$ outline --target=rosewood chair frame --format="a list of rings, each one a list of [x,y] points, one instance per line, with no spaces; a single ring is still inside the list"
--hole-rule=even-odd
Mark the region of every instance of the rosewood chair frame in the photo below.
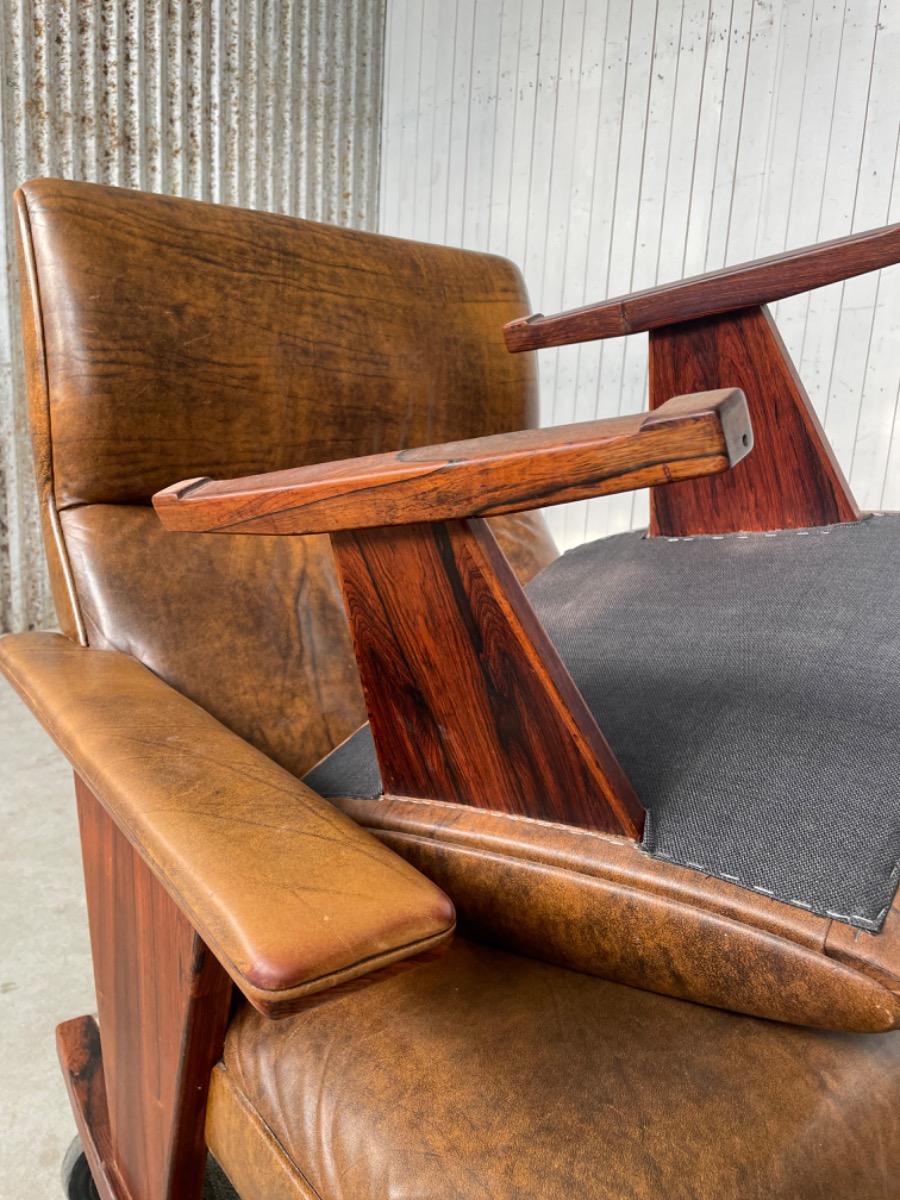
[[[500,551],[484,517],[725,471],[748,455],[753,443],[743,395],[735,390],[673,398],[651,414],[499,436],[220,483],[193,479],[157,494],[153,502],[166,528],[245,534],[331,534],[385,788],[393,794],[438,798],[561,821],[571,818],[572,797],[585,797],[583,824],[637,838],[644,822],[640,804]]]
[[[900,223],[546,317],[541,313],[509,323],[505,331],[508,349],[518,352],[643,332],[650,334],[650,408],[655,408],[677,391],[703,390],[728,384],[745,391],[756,438],[756,453],[727,479],[683,485],[652,494],[650,534],[678,536],[805,527],[858,520],[859,511],[766,304],[900,262]]]
[[[646,486],[653,486],[652,533],[671,535],[797,527],[858,519],[858,512],[763,302],[900,260],[900,226],[896,226],[554,317],[514,321],[506,330],[512,352],[650,329],[652,414],[491,438],[226,482],[194,480],[168,487],[153,500],[168,529],[250,534],[331,533],[386,794],[441,799],[609,832],[623,855],[640,832],[643,812],[624,774],[542,630],[482,517]],[[75,765],[100,1026],[85,1016],[58,1029],[59,1054],[82,1140],[101,1200],[196,1200],[201,1191],[206,1152],[202,1125],[210,1070],[220,1056],[235,984],[271,1016],[315,1002],[311,991],[280,1008],[267,1007],[252,979],[218,951],[210,926],[105,797],[103,779],[94,776],[61,725],[53,731]],[[832,939],[830,962],[895,995],[900,991],[898,952],[862,951],[838,932]],[[880,946],[899,945],[898,922],[890,922]],[[432,954],[446,937],[420,949]]]

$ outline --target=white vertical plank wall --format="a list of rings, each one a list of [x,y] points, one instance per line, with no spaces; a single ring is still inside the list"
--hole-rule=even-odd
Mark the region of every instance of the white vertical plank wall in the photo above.
[[[387,0],[379,226],[383,232],[507,254],[523,267],[535,310],[550,312],[900,219],[898,136],[900,129],[900,2],[894,0],[565,0]],[[900,507],[900,272],[900,267],[780,303],[774,313],[860,503],[866,508]],[[638,410],[646,404],[646,339],[637,337],[541,353],[542,422],[550,424]],[[551,510],[547,515],[562,546],[646,523],[646,497],[629,495]]]
[[[58,175],[283,212],[368,228],[376,224],[384,0],[1,0],[0,5],[0,259],[0,631],[53,623],[52,605],[43,565],[30,465],[17,324],[11,194],[17,184],[36,175]]]

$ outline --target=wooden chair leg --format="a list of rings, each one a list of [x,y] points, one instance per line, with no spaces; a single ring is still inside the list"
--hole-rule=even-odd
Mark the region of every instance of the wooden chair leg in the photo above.
[[[650,406],[656,409],[673,395],[722,387],[740,388],[745,393],[754,431],[754,452],[727,473],[651,489],[651,535],[678,536],[798,528],[858,520],[860,514],[794,366],[766,307],[755,307],[663,327],[650,332]]]
[[[100,1031],[89,1016],[63,1024],[58,1031],[58,1047],[76,1120],[95,1182],[103,1200],[200,1200],[206,1159],[204,1120],[210,1073],[221,1054],[231,999],[230,979],[84,782],[75,777]]]
[[[94,1184],[101,1200],[117,1200],[127,1194],[115,1171],[109,1125],[108,1108],[97,1024],[93,1017],[85,1016],[61,1023],[56,1029],[57,1050],[79,1134]]]

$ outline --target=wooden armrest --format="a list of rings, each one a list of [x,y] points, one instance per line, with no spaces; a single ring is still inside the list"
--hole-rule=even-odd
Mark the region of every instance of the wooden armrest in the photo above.
[[[152,501],[163,524],[168,530],[271,534],[305,534],[477,516],[486,517],[713,474],[727,470],[750,452],[752,435],[744,394],[734,388],[673,398],[651,413],[544,429],[531,430],[288,470],[227,481],[189,480],[156,493]]]
[[[900,262],[900,224],[896,224],[795,250],[549,316],[537,314],[508,323],[503,329],[508,350],[515,352],[620,336],[644,331],[774,301]]]
[[[452,904],[430,881],[299,781],[125,653],[81,647],[57,633],[28,633],[0,638],[1,669],[251,1003],[273,1017],[296,1010],[313,994],[363,978],[447,942],[455,926]]]

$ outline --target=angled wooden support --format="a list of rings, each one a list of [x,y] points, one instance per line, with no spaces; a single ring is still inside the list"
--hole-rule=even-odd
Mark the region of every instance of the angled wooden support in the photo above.
[[[810,401],[766,306],[761,306],[666,326],[650,331],[650,406],[657,409],[672,393],[671,388],[705,390],[725,382],[744,391],[755,435],[755,452],[725,475],[676,483],[670,487],[652,489],[650,534],[677,536],[811,527],[858,520],[859,511]]]
[[[796,371],[766,308],[765,304],[900,262],[900,224],[895,224],[603,301],[549,316],[540,313],[508,323],[504,330],[508,350],[517,352],[646,332],[650,333],[650,406],[655,409],[675,393],[726,387],[740,388],[746,396],[756,439],[756,453],[726,476],[680,483],[666,489],[652,488],[650,533],[676,536],[816,526],[858,520],[860,513]]]
[[[58,1028],[58,1048],[79,1131],[101,1200],[200,1200],[206,1161],[204,1118],[210,1073],[221,1055],[232,990],[231,980],[87,786],[76,776],[76,786],[100,1032],[90,1017],[68,1022]]]
[[[643,827],[643,811],[627,779],[483,520],[473,519],[338,533],[332,539],[343,588],[385,790],[393,794],[446,800],[638,837]]]
[[[452,801],[638,837],[644,824],[641,806],[482,517],[726,471],[750,452],[753,435],[741,392],[727,389],[704,395],[673,397],[655,413],[478,439],[226,481],[189,480],[156,494],[153,502],[166,528],[249,534],[331,533],[385,787],[396,794]]]

